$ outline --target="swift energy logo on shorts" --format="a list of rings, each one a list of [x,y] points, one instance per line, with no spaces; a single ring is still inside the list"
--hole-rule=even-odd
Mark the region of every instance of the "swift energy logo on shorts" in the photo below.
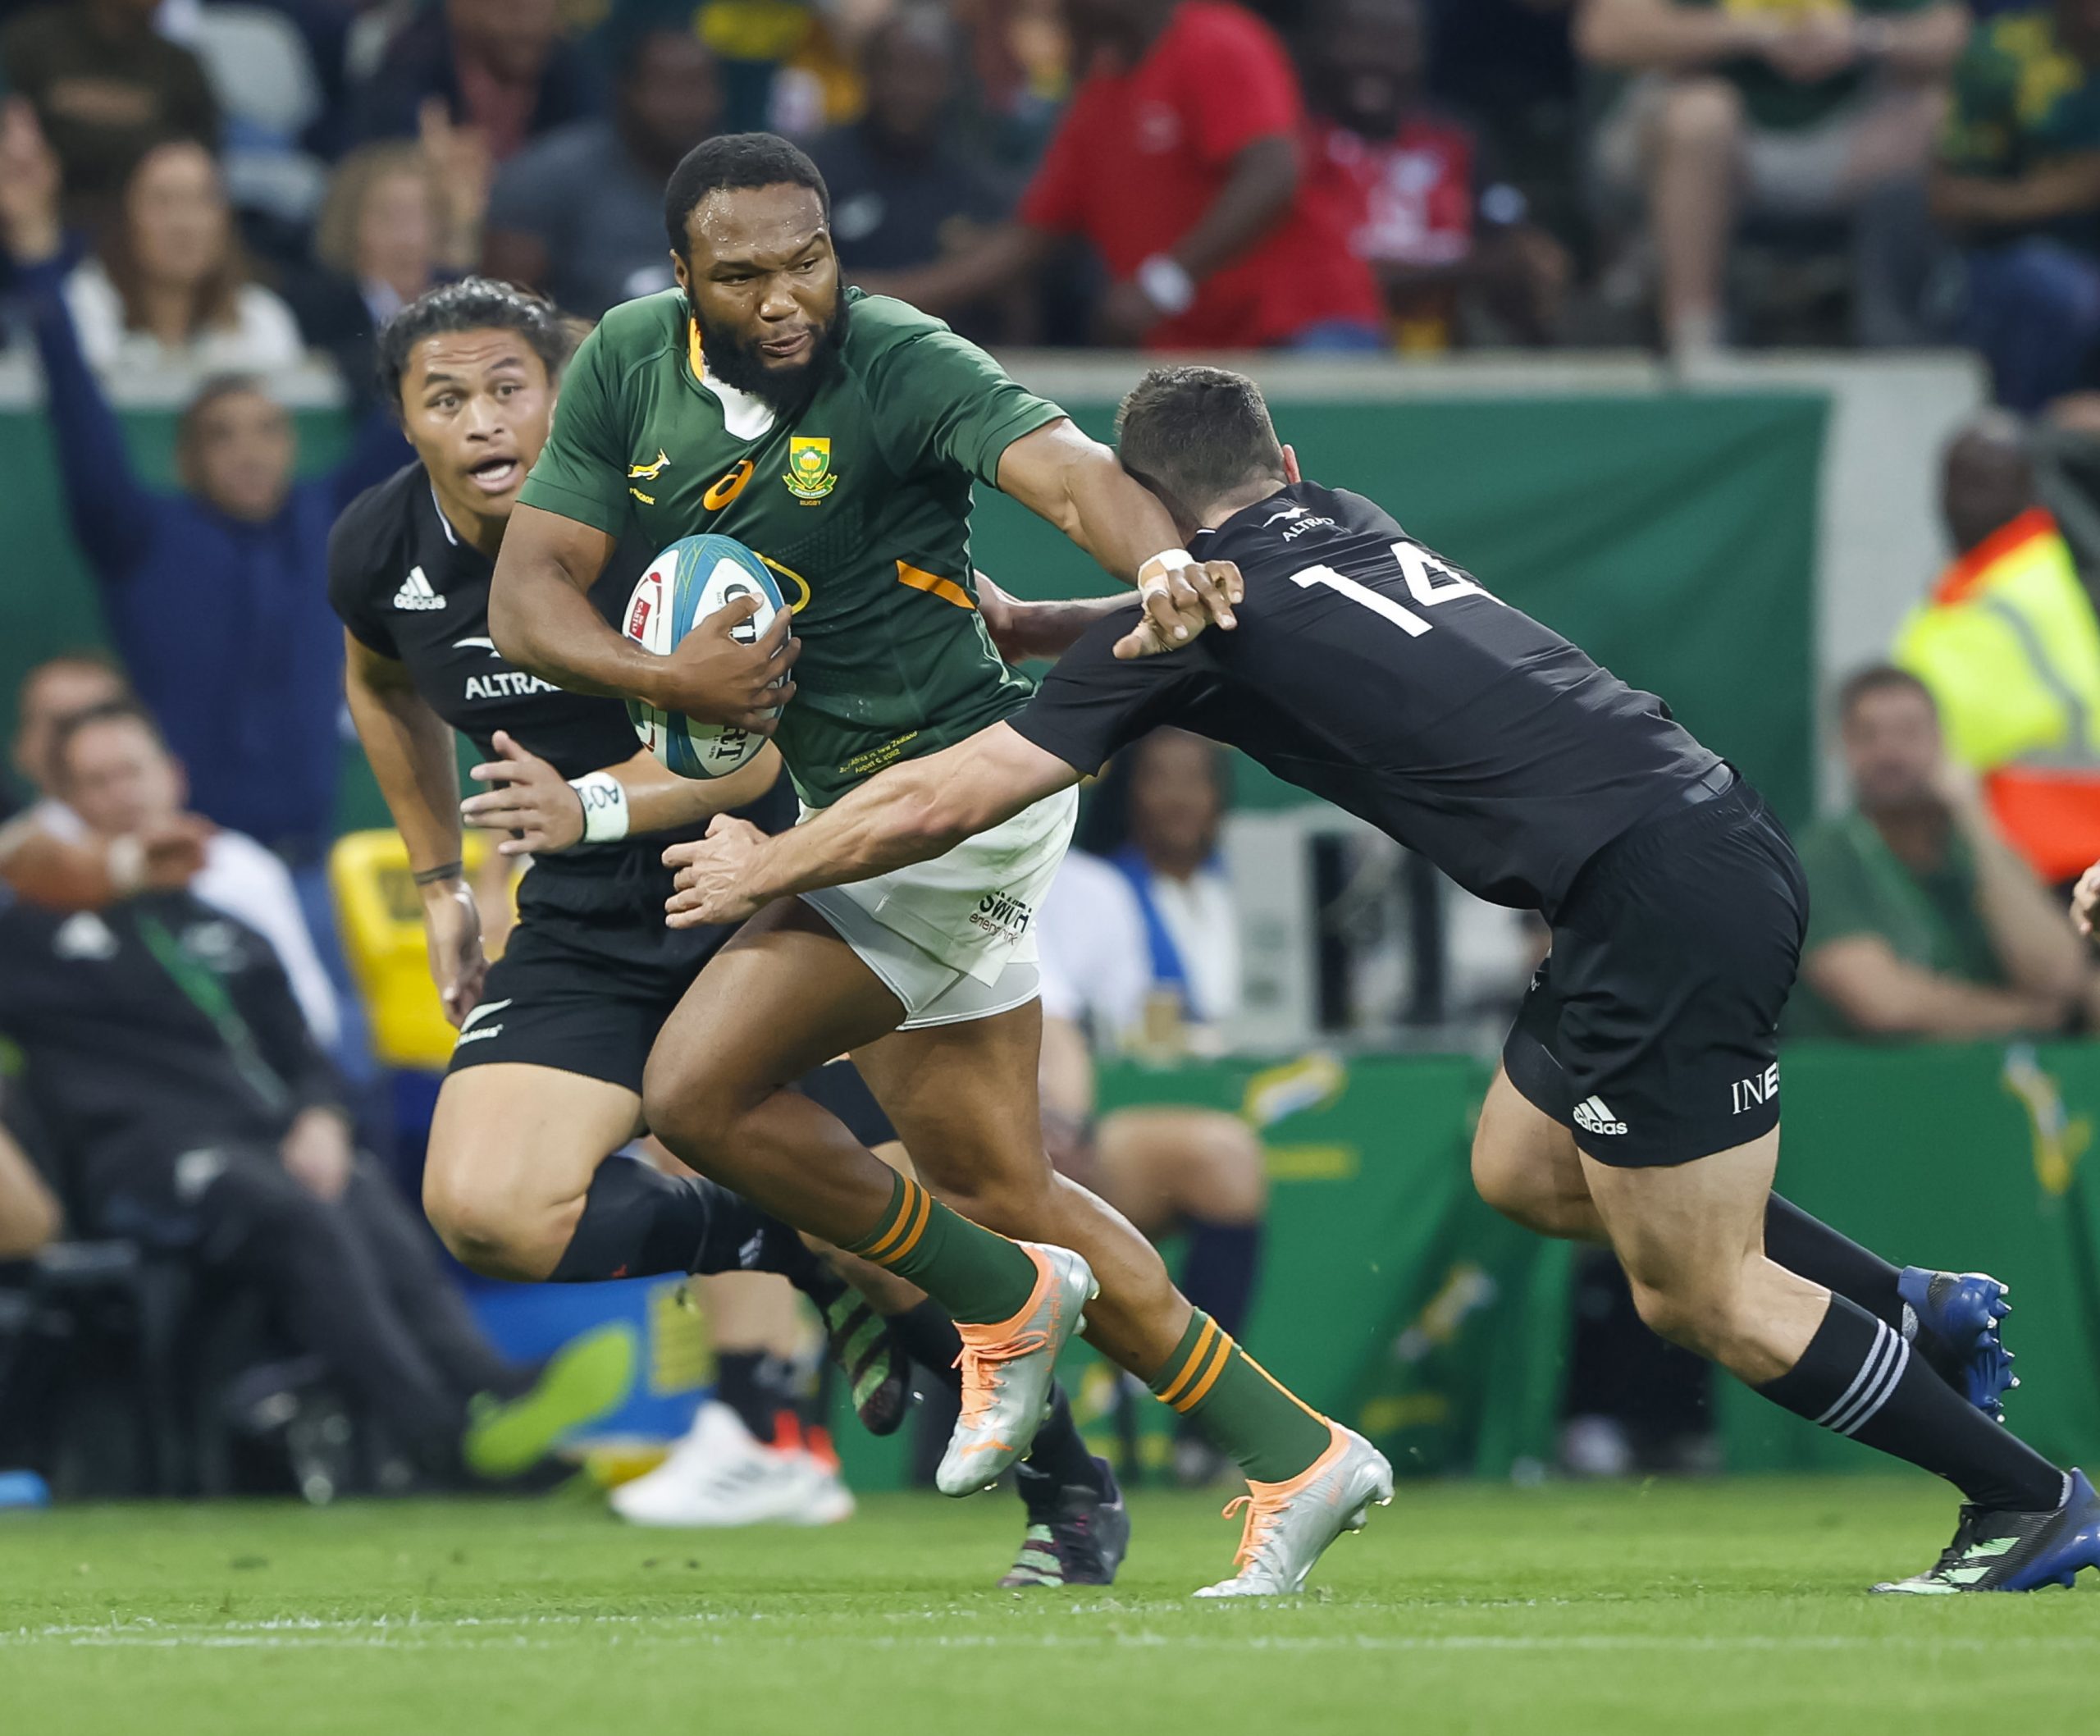
[[[829,437],[792,436],[789,443],[789,470],[782,476],[791,493],[803,504],[817,504],[830,494],[837,485],[837,477],[831,473],[831,442]]]
[[[1034,916],[1031,905],[1010,893],[992,893],[985,894],[969,917],[969,925],[992,936],[1017,943],[1026,932]]]

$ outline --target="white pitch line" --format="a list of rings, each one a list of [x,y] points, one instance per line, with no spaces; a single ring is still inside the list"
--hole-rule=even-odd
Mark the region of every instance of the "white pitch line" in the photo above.
[[[896,1635],[840,1634],[778,1622],[762,1632],[752,1631],[752,1619],[702,1615],[685,1618],[552,1616],[396,1620],[299,1619],[217,1624],[64,1625],[0,1633],[0,1647],[57,1647],[87,1649],[546,1648],[554,1644],[554,1630],[606,1629],[610,1643],[651,1642],[728,1647],[750,1642],[853,1646],[877,1649],[1060,1649],[1166,1647],[1307,1653],[1427,1652],[1583,1653],[1586,1652],[1786,1653],[1918,1650],[2000,1654],[2006,1651],[2090,1650],[2089,1634],[2014,1635],[1997,1638],[1911,1633],[1879,1636],[1548,1634],[1532,1635],[1403,1634],[1328,1635],[1163,1633],[1152,1631]]]

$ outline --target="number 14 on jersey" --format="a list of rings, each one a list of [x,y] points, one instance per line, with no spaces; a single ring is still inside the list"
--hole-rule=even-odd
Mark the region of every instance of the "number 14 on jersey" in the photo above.
[[[1419,546],[1402,540],[1390,546],[1411,597],[1420,605],[1431,607],[1469,594],[1499,601],[1477,583],[1447,567]],[[1433,624],[1421,614],[1367,585],[1325,564],[1317,564],[1290,574],[1292,582],[1303,588],[1323,585],[1397,625],[1413,637],[1428,633]]]

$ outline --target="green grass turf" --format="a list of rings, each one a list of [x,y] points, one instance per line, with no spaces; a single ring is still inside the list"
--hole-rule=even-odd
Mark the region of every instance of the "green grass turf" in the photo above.
[[[957,1504],[906,1495],[868,1501],[855,1522],[824,1532],[646,1533],[621,1528],[592,1501],[361,1505],[314,1512],[286,1505],[112,1507],[0,1517],[0,1729],[22,1736],[247,1736],[248,1732],[503,1733],[833,1733],[846,1736],[1112,1730],[1232,1733],[1537,1731],[1552,1735],[1897,1731],[1983,1716],[1993,1729],[2087,1730],[2100,1725],[2100,1586],[2020,1597],[1874,1600],[1863,1584],[1929,1562],[1952,1527],[1952,1497],[1923,1478],[1592,1487],[1408,1487],[1363,1537],[1340,1543],[1308,1597],[1271,1606],[1194,1604],[1185,1593],[1222,1569],[1238,1534],[1204,1499],[1155,1495],[1137,1501],[1134,1556],[1112,1592],[1017,1594],[987,1589],[1017,1538],[1017,1507],[1002,1495]]]

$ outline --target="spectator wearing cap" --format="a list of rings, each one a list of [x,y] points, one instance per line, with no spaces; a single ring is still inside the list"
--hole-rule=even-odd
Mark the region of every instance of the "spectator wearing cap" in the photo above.
[[[1303,153],[1304,112],[1295,71],[1272,30],[1249,11],[1219,0],[1070,0],[1074,64],[1084,72],[1013,221],[959,258],[880,284],[935,313],[967,304],[1039,272],[1062,239],[1086,240],[1112,280],[1098,310],[1102,336],[1159,349],[1282,348],[1364,349],[1384,347],[1383,308],[1376,285],[1325,206],[1305,196]]]
[[[2092,384],[2095,345],[2100,342],[2100,4],[2094,0],[2049,0],[1979,21],[1954,75],[1952,106],[1932,187],[1934,213],[1963,247],[1967,289],[1964,335],[1989,361],[1998,401],[2024,413],[2034,413],[2078,386]]]
[[[377,69],[351,93],[349,131],[352,142],[418,135],[427,102],[439,100],[453,125],[472,131],[499,164],[516,155],[532,139],[600,112],[599,92],[582,56],[563,49],[558,0],[444,0],[415,15],[388,45]]]
[[[1466,317],[1484,311],[1509,336],[1534,344],[1549,340],[1570,268],[1565,249],[1529,222],[1522,194],[1491,174],[1481,135],[1463,116],[1427,103],[1423,86],[1427,46],[1423,0],[1330,0],[1317,18],[1309,55],[1308,82],[1313,109],[1307,145],[1311,197],[1333,200],[1353,249],[1372,266],[1385,290],[1404,349],[1449,348]]]
[[[569,313],[595,319],[614,304],[669,288],[673,280],[664,226],[664,186],[687,151],[716,131],[723,109],[715,57],[689,30],[659,27],[635,35],[620,60],[611,116],[578,121],[538,139],[500,169],[490,198],[482,266],[489,276],[536,288]]]
[[[203,67],[192,51],[158,34],[154,25],[159,0],[63,0],[22,13],[0,32],[0,71],[14,93],[28,98],[63,167],[68,223],[92,228],[114,208],[135,163],[154,142],[182,136],[215,144],[221,126],[217,107]]]
[[[1605,180],[1618,190],[1643,190],[1660,274],[1660,322],[1665,349],[1681,358],[1709,352],[1724,341],[1724,271],[1739,215],[1747,212],[1783,222],[1843,219],[1853,226],[1856,322],[1863,341],[1887,341],[1908,336],[1897,239],[1922,222],[1921,194],[1933,132],[1944,105],[1939,84],[1961,53],[1969,15],[1956,0],[1833,0],[1811,7],[1796,0],[1587,0],[1576,21],[1577,48],[1591,66],[1634,75],[1597,132],[1598,165]]]
[[[866,110],[860,121],[826,132],[810,148],[832,195],[832,236],[847,276],[909,271],[964,251],[1004,219],[1007,203],[960,145],[950,125],[956,93],[956,43],[954,26],[938,11],[922,7],[896,14],[871,31],[862,48]],[[990,309],[957,309],[951,322],[970,336],[989,338],[998,321]]]

